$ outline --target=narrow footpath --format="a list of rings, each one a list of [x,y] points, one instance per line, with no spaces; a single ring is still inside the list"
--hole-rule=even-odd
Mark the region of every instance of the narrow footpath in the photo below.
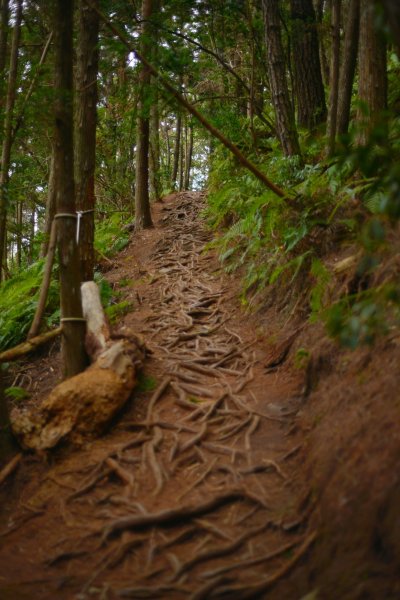
[[[2,600],[92,599],[109,600],[118,598],[191,599],[299,598],[294,588],[290,589],[290,577],[311,551],[317,533],[308,526],[310,495],[296,469],[299,445],[295,416],[302,381],[300,375],[268,368],[267,332],[258,329],[256,317],[243,314],[234,282],[220,272],[214,254],[203,250],[211,238],[201,215],[205,196],[190,192],[172,195],[154,208],[156,228],[132,235],[132,243],[117,258],[107,277],[113,286],[133,306],[119,324],[116,336],[124,327],[141,335],[149,351],[138,390],[106,435],[79,448],[64,447],[43,457],[27,456],[9,487],[9,501],[0,521],[0,596]]]

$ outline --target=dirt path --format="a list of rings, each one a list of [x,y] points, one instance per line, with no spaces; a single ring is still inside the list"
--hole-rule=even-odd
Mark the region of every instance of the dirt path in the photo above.
[[[299,512],[303,488],[292,468],[298,445],[292,419],[300,384],[299,378],[286,372],[281,380],[272,369],[266,370],[266,348],[252,319],[244,316],[237,304],[231,282],[219,273],[214,256],[201,252],[210,238],[199,215],[203,200],[202,194],[182,193],[156,208],[157,229],[141,233],[119,258],[119,264],[108,277],[136,307],[124,319],[124,324],[142,334],[151,352],[145,366],[142,388],[107,436],[78,450],[65,448],[43,460],[27,457],[9,491],[11,500],[19,497],[18,502],[9,503],[1,520],[0,589],[1,600],[36,599],[192,598],[276,598],[274,586],[294,569],[315,540],[315,533],[307,528],[307,511]]]

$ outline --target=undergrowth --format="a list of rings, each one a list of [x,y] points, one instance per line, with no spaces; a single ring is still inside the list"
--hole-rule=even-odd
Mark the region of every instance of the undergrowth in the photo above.
[[[22,342],[26,337],[33,319],[36,309],[43,277],[44,265],[44,260],[39,260],[32,264],[14,272],[11,278],[0,284],[0,351],[13,347]],[[99,252],[100,257],[109,257],[121,250],[129,243],[129,234],[121,229],[126,218],[123,212],[112,213],[110,217],[102,220],[96,227],[95,249]],[[54,267],[45,313],[41,329],[48,329],[58,324],[60,319],[58,273],[57,262]],[[116,304],[112,289],[100,272],[95,272],[95,280],[99,287],[103,305],[108,311],[111,322],[128,309],[124,302]]]
[[[36,308],[43,275],[44,261],[40,260],[25,269],[18,272],[11,278],[1,284],[0,293],[0,349],[3,350],[16,345],[25,339],[31,325]],[[58,295],[58,283],[53,279],[50,286],[47,308],[45,316],[45,326],[50,327],[59,320]]]
[[[302,164],[298,158],[285,158],[276,146],[266,163],[259,165],[271,179],[287,191],[287,198],[279,198],[243,170],[221,149],[214,154],[208,206],[206,213],[210,226],[216,230],[216,237],[211,245],[217,248],[222,266],[229,274],[239,270],[243,283],[242,301],[252,307],[266,306],[269,297],[284,297],[286,308],[291,311],[299,304],[306,308],[311,321],[324,320],[328,333],[347,347],[354,348],[363,343],[370,343],[400,322],[400,288],[398,284],[399,264],[384,276],[386,262],[399,251],[395,244],[389,247],[400,216],[400,167],[397,159],[400,154],[399,120],[393,122],[388,137],[380,122],[369,134],[367,141],[362,145],[355,143],[357,132],[343,140],[341,149],[332,160],[317,161],[315,157],[322,156],[322,148],[315,139],[304,154],[308,164]],[[329,258],[347,248],[359,256],[352,271],[345,274],[347,285],[337,286],[338,277]]]

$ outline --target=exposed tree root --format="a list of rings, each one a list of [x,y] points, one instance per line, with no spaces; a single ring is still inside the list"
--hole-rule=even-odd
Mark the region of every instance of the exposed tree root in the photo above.
[[[298,543],[297,541],[292,541],[281,546],[275,550],[264,555],[249,559],[245,559],[237,562],[232,562],[229,564],[210,571],[205,571],[201,576],[207,579],[210,578],[218,577],[232,570],[237,570],[241,573],[243,568],[260,564],[277,557],[293,549]]]
[[[266,530],[272,524],[269,520],[266,524],[246,532],[237,539],[229,544],[206,551],[204,553],[195,555],[181,566],[174,576],[174,579],[176,579],[195,566],[201,563],[228,555],[234,552],[250,539],[256,535]]]
[[[105,539],[116,533],[129,529],[143,529],[158,525],[159,526],[167,526],[174,525],[215,510],[228,503],[240,500],[255,502],[264,505],[261,501],[245,490],[241,489],[233,489],[202,503],[192,506],[186,506],[175,509],[164,510],[158,513],[130,516],[118,519],[104,527],[103,532],[103,538]]]
[[[293,557],[274,574],[263,581],[255,585],[247,584],[241,584],[219,589],[217,594],[214,596],[219,597],[240,598],[240,600],[249,600],[259,598],[264,593],[270,589],[275,585],[292,570],[309,549],[315,541],[317,536],[317,532],[312,532],[304,541]]]
[[[22,453],[19,453],[11,459],[8,463],[0,472],[0,485],[16,470],[22,458]]]

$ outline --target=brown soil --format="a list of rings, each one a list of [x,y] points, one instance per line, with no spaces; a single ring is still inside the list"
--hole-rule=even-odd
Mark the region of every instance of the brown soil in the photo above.
[[[383,341],[373,351],[343,352],[325,338],[322,329],[272,311],[257,315],[245,315],[238,301],[238,286],[220,272],[214,254],[202,252],[210,237],[199,215],[203,202],[202,194],[184,193],[171,196],[154,207],[155,228],[134,235],[131,245],[119,255],[107,277],[121,297],[132,302],[132,310],[118,323],[142,334],[149,351],[139,389],[105,436],[76,448],[66,446],[43,456],[25,455],[16,472],[0,488],[3,510],[0,517],[0,598],[4,600],[41,599],[190,598],[269,598],[273,599],[400,598],[400,493],[398,463],[400,453],[398,371],[400,350],[398,337]],[[18,377],[35,388],[38,398],[59,379],[59,357],[54,346],[49,355],[19,366]],[[306,368],[294,368],[299,348],[307,348],[311,357]]]

